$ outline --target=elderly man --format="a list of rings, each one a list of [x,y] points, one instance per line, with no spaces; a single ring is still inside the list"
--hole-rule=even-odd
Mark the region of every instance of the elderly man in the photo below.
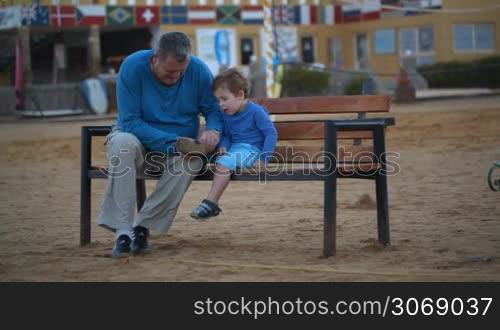
[[[203,144],[205,151],[212,151],[219,142],[222,125],[221,111],[212,92],[212,75],[207,65],[195,56],[191,55],[191,42],[185,34],[178,32],[169,32],[161,36],[157,49],[138,51],[127,57],[121,66],[117,82],[117,101],[119,114],[116,125],[106,139],[110,169],[107,186],[98,221],[99,225],[116,232],[116,242],[111,253],[114,258],[132,253],[136,254],[150,251],[148,240],[150,230],[160,233],[166,233],[171,226],[180,203],[192,180],[202,167],[202,159],[177,154],[176,142],[180,137],[197,138]],[[136,196],[136,175],[147,168],[146,154],[151,151],[160,152],[163,157],[156,157],[155,162],[160,161],[164,171],[154,191],[149,195],[141,209],[135,214]],[[200,113],[206,120],[206,130],[198,137]]]

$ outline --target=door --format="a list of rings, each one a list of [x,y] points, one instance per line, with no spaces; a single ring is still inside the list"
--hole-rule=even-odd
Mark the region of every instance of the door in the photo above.
[[[360,70],[364,70],[368,69],[369,65],[368,43],[368,39],[366,34],[357,34],[355,37],[355,59],[356,69]]]

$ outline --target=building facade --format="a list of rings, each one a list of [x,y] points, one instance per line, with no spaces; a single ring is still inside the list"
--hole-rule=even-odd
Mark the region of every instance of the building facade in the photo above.
[[[315,63],[327,69],[342,71],[371,71],[388,80],[397,75],[403,62],[408,59],[417,64],[471,60],[500,53],[500,3],[496,0],[347,0],[343,1],[327,0],[280,0],[270,1],[240,0],[60,0],[18,1],[0,0],[0,35],[13,36],[16,30],[28,35],[29,44],[25,43],[31,57],[24,62],[27,71],[34,70],[27,82],[46,82],[61,79],[77,80],[90,72],[105,71],[117,66],[123,57],[135,50],[150,47],[162,32],[177,30],[187,33],[193,41],[194,53],[204,58],[215,73],[223,66],[237,66],[247,71],[253,59],[261,68],[266,60],[265,50],[269,42],[265,38],[264,25],[266,6],[271,6],[272,23],[276,54],[275,61],[287,63]],[[13,71],[4,66],[0,73],[0,84],[11,84]],[[1,54],[4,58],[0,63],[9,63],[4,59],[13,56],[12,42],[6,42]],[[60,68],[66,74],[61,78],[54,78]]]

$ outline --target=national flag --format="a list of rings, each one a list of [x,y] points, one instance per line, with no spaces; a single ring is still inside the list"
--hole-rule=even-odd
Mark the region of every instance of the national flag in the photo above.
[[[187,24],[187,16],[188,10],[186,6],[164,6],[162,7],[161,8],[161,24]]]
[[[22,6],[22,25],[41,26],[49,26],[49,6],[43,6],[33,5],[31,6]]]
[[[404,11],[385,7],[385,6],[389,6],[397,8],[401,8],[402,7],[401,0],[381,0],[381,7],[382,7],[380,15],[381,19],[385,19],[393,17],[400,17],[404,15]]]
[[[362,20],[365,20],[380,19],[381,7],[380,0],[369,0],[369,1],[362,4],[361,6]]]
[[[211,6],[190,6],[188,13],[188,20],[190,24],[216,24],[216,14],[215,7]]]
[[[295,11],[294,20],[295,24],[309,25],[318,23],[318,7],[313,5],[297,5],[299,6],[294,6],[294,13]]]
[[[12,6],[10,7],[0,8],[0,30],[3,29],[7,29],[20,26],[22,21],[21,16],[21,6]]]
[[[353,5],[342,5],[342,22],[345,23],[353,22],[357,22],[361,20],[361,6],[356,4],[351,4]]]
[[[335,6],[333,5],[326,5],[318,7],[318,16],[319,16],[318,20],[321,24],[330,25],[334,25],[335,23]]]
[[[134,12],[134,6],[106,6],[107,20],[107,25],[134,25],[134,21],[135,17]]]
[[[425,14],[426,12],[418,10],[419,9],[440,9],[442,4],[442,0],[408,0],[405,5],[409,9],[404,13],[406,17],[407,16],[422,14]]]
[[[243,7],[242,5],[241,15],[241,19],[243,23],[244,24],[248,24],[250,25],[255,24],[259,25],[263,24],[264,20],[263,6],[244,5]]]
[[[136,11],[135,9],[136,17],[136,25],[159,25],[160,23],[160,7],[156,6],[136,6]]]
[[[217,22],[220,24],[236,24],[240,23],[241,19],[241,13],[240,6],[230,5],[223,5],[217,7]]]
[[[77,25],[81,26],[100,25],[104,25],[106,22],[106,10],[105,6],[101,5],[82,5],[76,7]]]
[[[334,12],[335,22],[336,24],[341,23],[343,22],[342,7],[341,5],[335,5],[335,10],[334,8],[335,14]]]
[[[76,11],[74,6],[66,5],[55,5],[50,7],[50,18],[52,27],[74,27],[76,24]]]
[[[295,22],[295,12],[293,6],[283,5],[277,5],[272,8],[272,12],[273,22],[276,24],[288,25],[296,23]]]
[[[397,6],[397,7],[401,6],[401,3],[404,2],[408,1],[409,0],[381,0],[381,5]]]

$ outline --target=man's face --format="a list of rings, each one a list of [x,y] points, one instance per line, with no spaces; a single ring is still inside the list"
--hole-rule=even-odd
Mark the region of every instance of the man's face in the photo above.
[[[181,62],[177,61],[174,57],[166,57],[162,62],[158,55],[154,53],[152,60],[152,69],[154,74],[159,81],[167,85],[173,85],[181,78],[185,71],[189,63],[190,58],[188,56],[185,61]]]

